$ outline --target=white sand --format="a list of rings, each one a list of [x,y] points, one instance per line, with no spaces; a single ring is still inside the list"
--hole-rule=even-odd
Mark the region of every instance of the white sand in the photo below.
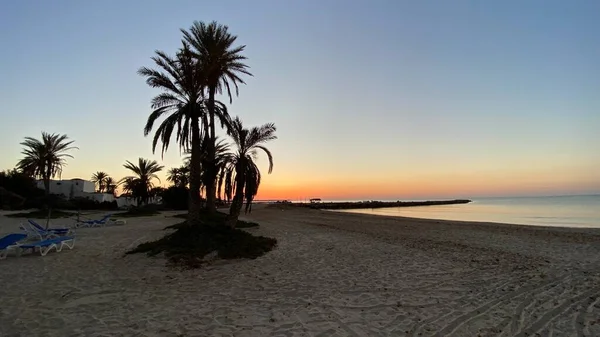
[[[278,238],[278,248],[259,259],[216,264],[197,270],[179,271],[166,268],[164,259],[136,255],[123,257],[123,252],[141,242],[164,235],[162,228],[181,220],[170,217],[129,218],[126,226],[77,230],[76,249],[46,256],[9,257],[0,262],[0,336],[479,336],[592,336],[600,336],[600,231],[551,229],[545,230],[508,226],[379,217],[331,212],[257,207],[250,218],[260,223],[262,228],[250,231]],[[16,229],[20,219],[0,217],[0,233],[5,234]]]

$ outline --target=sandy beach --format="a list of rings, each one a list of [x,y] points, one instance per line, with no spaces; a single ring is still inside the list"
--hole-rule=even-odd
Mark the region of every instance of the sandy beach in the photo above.
[[[168,213],[153,217],[127,219],[127,225],[102,228],[78,229],[75,249],[42,256],[9,257],[0,262],[0,336],[424,336],[600,336],[600,230],[548,228],[382,217],[328,211],[257,205],[251,215],[241,218],[259,222],[261,227],[250,232],[277,238],[279,243],[275,250],[258,259],[230,262],[218,262],[196,270],[174,270],[166,266],[165,259],[135,255],[123,256],[124,252],[140,243],[164,235],[163,227],[181,221]],[[15,232],[21,220],[0,216],[0,234]],[[52,220],[55,227],[72,220]]]

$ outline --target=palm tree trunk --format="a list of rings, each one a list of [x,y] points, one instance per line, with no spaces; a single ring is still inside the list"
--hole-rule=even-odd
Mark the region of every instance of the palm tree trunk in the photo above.
[[[209,114],[210,140],[208,145],[206,170],[207,178],[205,183],[206,187],[206,208],[209,213],[216,213],[216,175],[215,160],[216,152],[215,145],[216,147],[215,122],[215,96],[216,86],[211,86],[209,90],[208,106]]]
[[[43,177],[43,180],[45,192],[45,204],[48,211],[46,222],[46,228],[44,229],[48,230],[51,215],[50,196],[50,178],[48,177]]]
[[[230,207],[230,211],[226,221],[226,225],[232,228],[235,228],[243,205],[244,196],[245,174],[246,169],[244,163],[239,163],[236,169],[236,188],[234,197]]]
[[[200,223],[201,200],[200,195],[200,188],[201,182],[200,171],[201,151],[199,123],[197,118],[192,118],[192,141],[191,148],[190,171],[190,189],[188,209],[188,225],[199,225]]]

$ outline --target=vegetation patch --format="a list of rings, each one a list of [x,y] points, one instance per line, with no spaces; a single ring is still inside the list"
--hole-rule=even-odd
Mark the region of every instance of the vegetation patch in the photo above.
[[[188,268],[197,268],[207,261],[211,255],[223,259],[257,258],[274,249],[277,243],[277,239],[260,236],[256,236],[239,229],[233,229],[224,225],[224,218],[219,215],[210,217],[204,216],[200,226],[189,226],[186,221],[169,227],[177,230],[165,236],[159,240],[143,243],[125,254],[145,253],[150,257],[164,252],[170,263]]]
[[[48,217],[48,210],[42,210],[38,210],[27,212],[17,213],[5,215],[6,217],[17,218],[25,218],[40,219],[44,219]],[[76,213],[69,212],[65,212],[60,210],[52,210],[50,217],[50,219],[67,218],[76,216]]]
[[[239,220],[237,220],[236,228],[255,228],[259,227],[259,224],[254,222]],[[217,211],[212,217],[213,217],[212,221],[220,222],[226,220],[227,214]],[[165,229],[178,229],[182,226],[186,225],[185,223],[177,224],[165,227]],[[176,218],[187,219],[188,215],[187,213],[182,213],[184,214],[179,214],[172,216]],[[211,217],[204,211],[201,213],[203,218]]]

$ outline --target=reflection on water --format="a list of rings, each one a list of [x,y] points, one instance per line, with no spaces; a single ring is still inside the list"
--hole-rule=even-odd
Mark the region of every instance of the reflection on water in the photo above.
[[[592,196],[573,196],[539,197],[497,198],[490,198],[475,200],[471,204],[452,205],[370,209],[344,210],[344,212],[350,212],[380,215],[438,219],[509,223],[532,225],[574,227],[593,227],[600,228],[600,195]]]

